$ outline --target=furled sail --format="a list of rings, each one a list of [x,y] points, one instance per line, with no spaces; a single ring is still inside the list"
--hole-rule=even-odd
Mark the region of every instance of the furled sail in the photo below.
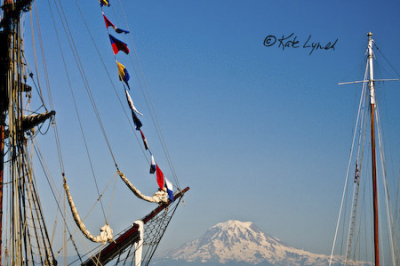
[[[41,123],[42,123],[55,115],[55,111],[51,111],[41,114],[35,114],[27,116],[23,116],[20,123],[20,130],[23,132],[27,131],[31,129]]]
[[[146,196],[142,194],[139,190],[132,185],[132,184],[119,169],[117,172],[121,178],[132,192],[138,197],[144,200],[149,202],[160,203],[167,203],[168,201],[168,194],[166,191],[162,190],[157,191],[153,196]]]
[[[66,179],[67,178],[63,177],[64,184],[64,188],[66,192],[68,201],[71,209],[72,214],[77,226],[78,226],[81,231],[86,237],[87,238],[93,242],[101,243],[104,244],[107,242],[112,242],[113,238],[113,234],[112,236],[113,231],[110,226],[106,223],[101,229],[100,227],[101,234],[98,236],[94,236],[87,230],[80,217],[78,213],[74,203],[67,184]]]

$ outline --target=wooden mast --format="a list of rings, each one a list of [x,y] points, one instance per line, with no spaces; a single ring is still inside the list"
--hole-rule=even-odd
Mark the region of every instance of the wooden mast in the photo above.
[[[377,266],[379,266],[379,232],[378,214],[377,191],[376,168],[375,136],[375,95],[374,84],[373,61],[373,54],[372,49],[373,43],[372,34],[370,31],[368,34],[368,57],[370,77],[369,78],[370,103],[371,135],[371,142],[372,164],[372,172],[373,194],[373,202],[374,224],[374,242],[375,264]]]
[[[4,141],[5,121],[5,112],[3,108],[3,100],[1,100],[0,106],[1,110],[0,119],[0,266],[1,266],[2,254],[2,233],[3,207],[3,195],[4,165]],[[2,93],[0,98],[4,99]]]
[[[3,193],[4,171],[4,144],[5,134],[6,118],[6,114],[8,107],[8,90],[9,82],[8,74],[11,67],[10,61],[10,53],[9,49],[10,45],[11,24],[10,11],[10,7],[12,3],[12,0],[5,0],[3,8],[3,20],[1,21],[3,29],[3,32],[0,33],[0,81],[1,79],[0,88],[0,266],[1,266],[2,262],[2,243],[3,227],[2,223],[3,217]]]
[[[2,223],[3,217],[3,199],[4,177],[4,161],[5,155],[4,146],[5,139],[9,137],[6,130],[6,123],[7,113],[9,109],[10,101],[10,95],[14,94],[15,78],[15,63],[18,64],[19,60],[14,60],[18,55],[20,47],[20,39],[16,30],[20,21],[21,12],[29,11],[32,0],[22,0],[18,1],[10,0],[4,0],[2,8],[3,10],[3,16],[0,22],[0,49],[0,239],[0,266],[2,263],[2,246],[3,227]]]

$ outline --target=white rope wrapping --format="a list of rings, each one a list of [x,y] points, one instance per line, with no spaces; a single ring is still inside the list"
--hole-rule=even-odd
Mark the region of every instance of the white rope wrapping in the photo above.
[[[86,237],[88,239],[92,241],[93,242],[105,244],[107,242],[112,242],[113,238],[113,234],[112,236],[113,231],[110,226],[106,223],[101,229],[100,227],[101,234],[98,236],[94,236],[87,230],[80,217],[74,203],[67,184],[65,177],[64,178],[64,183],[63,185],[67,195],[68,202],[76,224],[81,231]]]
[[[168,201],[168,195],[166,191],[157,191],[154,195],[150,197],[150,196],[143,195],[138,189],[133,186],[133,185],[125,176],[119,169],[117,172],[121,178],[131,191],[138,197],[146,201],[156,203],[167,203]]]

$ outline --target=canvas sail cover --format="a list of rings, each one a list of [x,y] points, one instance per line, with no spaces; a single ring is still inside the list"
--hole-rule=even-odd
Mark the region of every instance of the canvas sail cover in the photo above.
[[[23,116],[20,122],[20,130],[23,132],[27,131],[31,129],[39,124],[44,122],[45,121],[49,118],[54,116],[55,115],[55,111],[52,111],[41,114],[36,114],[25,116]]]
[[[139,190],[132,185],[132,184],[119,169],[117,172],[121,178],[131,191],[138,197],[144,200],[149,202],[160,203],[167,203],[168,201],[168,196],[167,192],[163,190],[157,191],[154,195],[150,197],[150,196],[143,195]]]
[[[86,228],[82,221],[74,203],[67,184],[66,179],[64,176],[64,188],[66,192],[71,211],[76,224],[81,231],[86,237],[88,239],[94,242],[105,244],[107,242],[111,242],[113,239],[113,234],[112,236],[113,231],[110,226],[106,224],[100,229],[101,233],[99,236],[93,236]]]

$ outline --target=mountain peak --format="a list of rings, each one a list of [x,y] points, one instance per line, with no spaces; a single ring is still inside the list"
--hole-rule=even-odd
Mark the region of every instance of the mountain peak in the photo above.
[[[217,227],[215,228],[219,228],[222,230],[228,230],[234,228],[249,228],[254,224],[251,222],[243,222],[236,220],[227,220],[229,221],[219,223],[213,226],[212,228]]]
[[[236,220],[227,220],[229,221],[219,223],[212,227],[224,227],[239,226],[248,227],[254,223],[250,222],[243,222]]]
[[[221,231],[230,232],[233,234],[238,234],[243,233],[245,232],[250,233],[253,235],[259,234],[267,236],[269,238],[273,238],[277,241],[279,241],[280,240],[276,238],[268,235],[264,233],[255,225],[251,222],[243,222],[236,220],[227,220],[229,221],[219,223],[210,228],[208,231],[215,231],[215,229],[217,229]],[[237,237],[242,237],[245,235],[241,235]]]
[[[211,262],[224,264],[228,262],[252,265],[262,264],[265,265],[326,265],[329,258],[327,255],[319,255],[292,247],[282,242],[277,238],[266,234],[251,222],[243,222],[235,220],[231,220],[214,225],[208,229],[200,238],[186,243],[179,248],[169,251],[168,259],[177,262],[185,262],[182,264],[188,264],[197,262],[204,263]]]

